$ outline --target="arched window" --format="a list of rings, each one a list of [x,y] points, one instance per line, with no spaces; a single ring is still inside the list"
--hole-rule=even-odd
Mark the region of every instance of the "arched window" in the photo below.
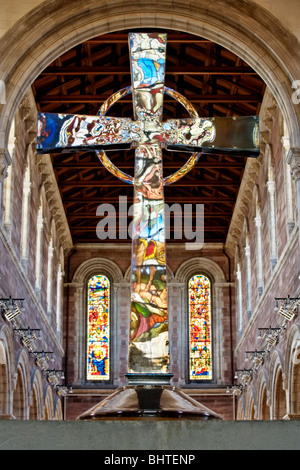
[[[110,381],[111,377],[110,368],[111,370],[110,357],[110,306],[111,302],[110,281],[106,276],[99,274],[90,278],[88,282],[88,310],[87,333],[87,368],[86,377],[88,381]]]
[[[211,287],[211,281],[205,274],[197,274],[190,278],[188,286],[189,306],[189,333],[190,337],[189,346],[189,381],[208,381],[213,380],[212,347],[212,331],[212,310]]]

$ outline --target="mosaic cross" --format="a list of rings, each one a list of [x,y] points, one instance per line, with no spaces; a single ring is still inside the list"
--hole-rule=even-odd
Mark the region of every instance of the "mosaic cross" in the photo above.
[[[201,118],[187,99],[177,92],[164,86],[167,35],[158,33],[130,33],[129,38],[131,65],[132,86],[119,91],[104,103],[97,116],[70,115],[39,113],[38,120],[37,151],[43,153],[80,150],[95,150],[104,165],[113,175],[134,185],[134,210],[132,244],[132,262],[131,307],[128,375],[145,376],[163,376],[169,374],[169,353],[167,277],[164,204],[164,186],[173,183],[186,174],[197,162],[203,150],[208,153],[219,151],[254,157],[259,156],[258,139],[258,117],[222,118]],[[135,173],[133,177],[122,172],[107,157],[105,150],[118,148],[127,144],[135,148]],[[184,166],[172,176],[163,178],[162,148],[191,152],[192,155]],[[112,104],[129,93],[133,93],[134,119],[107,117],[106,113]],[[186,108],[190,117],[186,119],[173,119],[163,122],[163,100],[165,92],[177,100]]]

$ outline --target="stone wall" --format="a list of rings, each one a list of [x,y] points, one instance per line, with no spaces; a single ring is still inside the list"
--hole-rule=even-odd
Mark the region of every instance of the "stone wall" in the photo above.
[[[240,212],[241,228],[240,237],[237,244],[235,266],[239,261],[241,269],[242,291],[242,312],[236,312],[241,316],[242,331],[236,331],[235,370],[253,370],[253,362],[247,359],[247,351],[267,351],[264,357],[264,362],[255,372],[249,384],[244,388],[239,404],[238,418],[259,419],[265,416],[277,419],[296,414],[294,404],[299,398],[300,388],[294,376],[298,376],[297,341],[299,329],[299,321],[297,315],[292,322],[283,323],[283,319],[275,309],[275,298],[298,297],[300,292],[299,283],[299,234],[297,222],[296,195],[295,183],[287,173],[291,171],[286,162],[286,150],[282,144],[287,141],[284,132],[285,128],[282,117],[274,101],[267,93],[261,114],[262,135],[264,140],[262,144],[262,152],[255,172],[250,176],[255,190],[247,200],[247,205],[236,207],[236,218]],[[258,339],[259,328],[271,328],[281,328],[277,344],[268,349],[266,339]],[[249,241],[251,260],[251,289],[252,295],[251,312],[248,311],[248,301],[247,268],[245,246],[247,236]],[[258,236],[256,228],[257,200],[260,208],[261,226],[262,252],[258,253]],[[272,178],[275,213],[275,220],[271,218],[271,199],[268,191],[270,178]],[[263,275],[263,283],[259,287],[257,267],[260,263]],[[293,221],[290,219],[288,194],[292,194]],[[276,248],[276,257],[272,257],[271,238],[275,236]],[[234,383],[241,384],[241,377]],[[261,399],[264,393],[267,399]],[[293,363],[292,357],[297,358]]]
[[[47,378],[47,370],[62,370],[64,366],[64,350],[61,335],[61,319],[59,314],[58,289],[58,273],[64,270],[63,250],[68,247],[64,237],[59,228],[59,208],[55,207],[49,196],[55,182],[51,186],[51,177],[45,157],[41,159],[36,155],[34,142],[35,136],[34,130],[36,109],[30,92],[24,100],[15,117],[14,124],[14,132],[11,137],[10,150],[12,163],[8,170],[8,176],[1,185],[2,192],[0,214],[0,298],[24,299],[24,310],[12,322],[8,320],[2,307],[0,319],[0,342],[3,353],[0,380],[5,383],[0,400],[3,404],[1,415],[27,419],[34,416],[38,419],[62,419],[61,403],[56,388],[51,386]],[[38,255],[37,234],[38,230],[38,213],[41,206],[43,210],[41,227],[40,266],[41,283],[37,286],[37,271],[36,262]],[[40,338],[33,341],[33,346],[24,346],[18,331],[28,329],[39,331]],[[37,365],[35,353],[44,351],[51,352],[46,370]],[[53,250],[48,251],[51,238],[53,243]],[[24,174],[29,170],[27,180]],[[52,255],[52,263],[48,263]]]

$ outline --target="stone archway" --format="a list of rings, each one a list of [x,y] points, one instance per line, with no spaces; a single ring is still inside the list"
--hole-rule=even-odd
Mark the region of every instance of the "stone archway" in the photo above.
[[[278,370],[276,376],[276,380],[274,384],[274,410],[273,408],[274,417],[273,419],[279,420],[284,419],[287,413],[287,409],[286,394],[284,387],[283,374],[281,368],[278,368]]]
[[[288,126],[291,142],[291,148],[300,148],[300,110],[292,102],[293,89],[292,84],[297,78],[300,55],[297,39],[283,28],[279,21],[264,9],[250,0],[233,1],[221,0],[210,5],[203,0],[193,0],[187,3],[177,0],[171,0],[164,2],[153,0],[142,6],[140,0],[135,0],[125,4],[120,0],[107,3],[91,0],[75,3],[70,0],[55,0],[50,3],[44,2],[29,12],[4,35],[0,42],[0,54],[2,58],[2,68],[0,79],[4,81],[6,88],[6,104],[2,107],[0,121],[0,147],[3,159],[10,160],[6,150],[10,126],[17,108],[30,85],[46,66],[60,55],[81,42],[98,35],[124,29],[149,27],[173,29],[199,35],[216,42],[230,50],[247,62],[262,77],[276,99]]]
[[[8,369],[7,356],[4,345],[3,341],[0,340],[0,417],[3,416],[7,416],[8,412],[8,395],[9,397],[8,389],[8,385],[9,381],[8,376]]]

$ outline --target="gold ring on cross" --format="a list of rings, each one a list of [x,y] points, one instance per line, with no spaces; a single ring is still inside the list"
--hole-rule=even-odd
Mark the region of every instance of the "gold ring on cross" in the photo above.
[[[108,171],[121,180],[130,184],[134,184],[134,177],[125,173],[115,166],[107,156],[105,150],[96,150],[96,153],[99,159]],[[189,172],[193,168],[200,158],[201,154],[196,152],[189,159],[178,171],[164,179],[164,187],[177,181]],[[103,104],[99,110],[98,115],[105,116],[109,109],[118,101],[132,92],[132,87],[130,86],[120,90],[109,97]],[[199,116],[193,105],[180,93],[170,88],[165,87],[165,93],[172,97],[185,107],[191,118],[198,118]]]

